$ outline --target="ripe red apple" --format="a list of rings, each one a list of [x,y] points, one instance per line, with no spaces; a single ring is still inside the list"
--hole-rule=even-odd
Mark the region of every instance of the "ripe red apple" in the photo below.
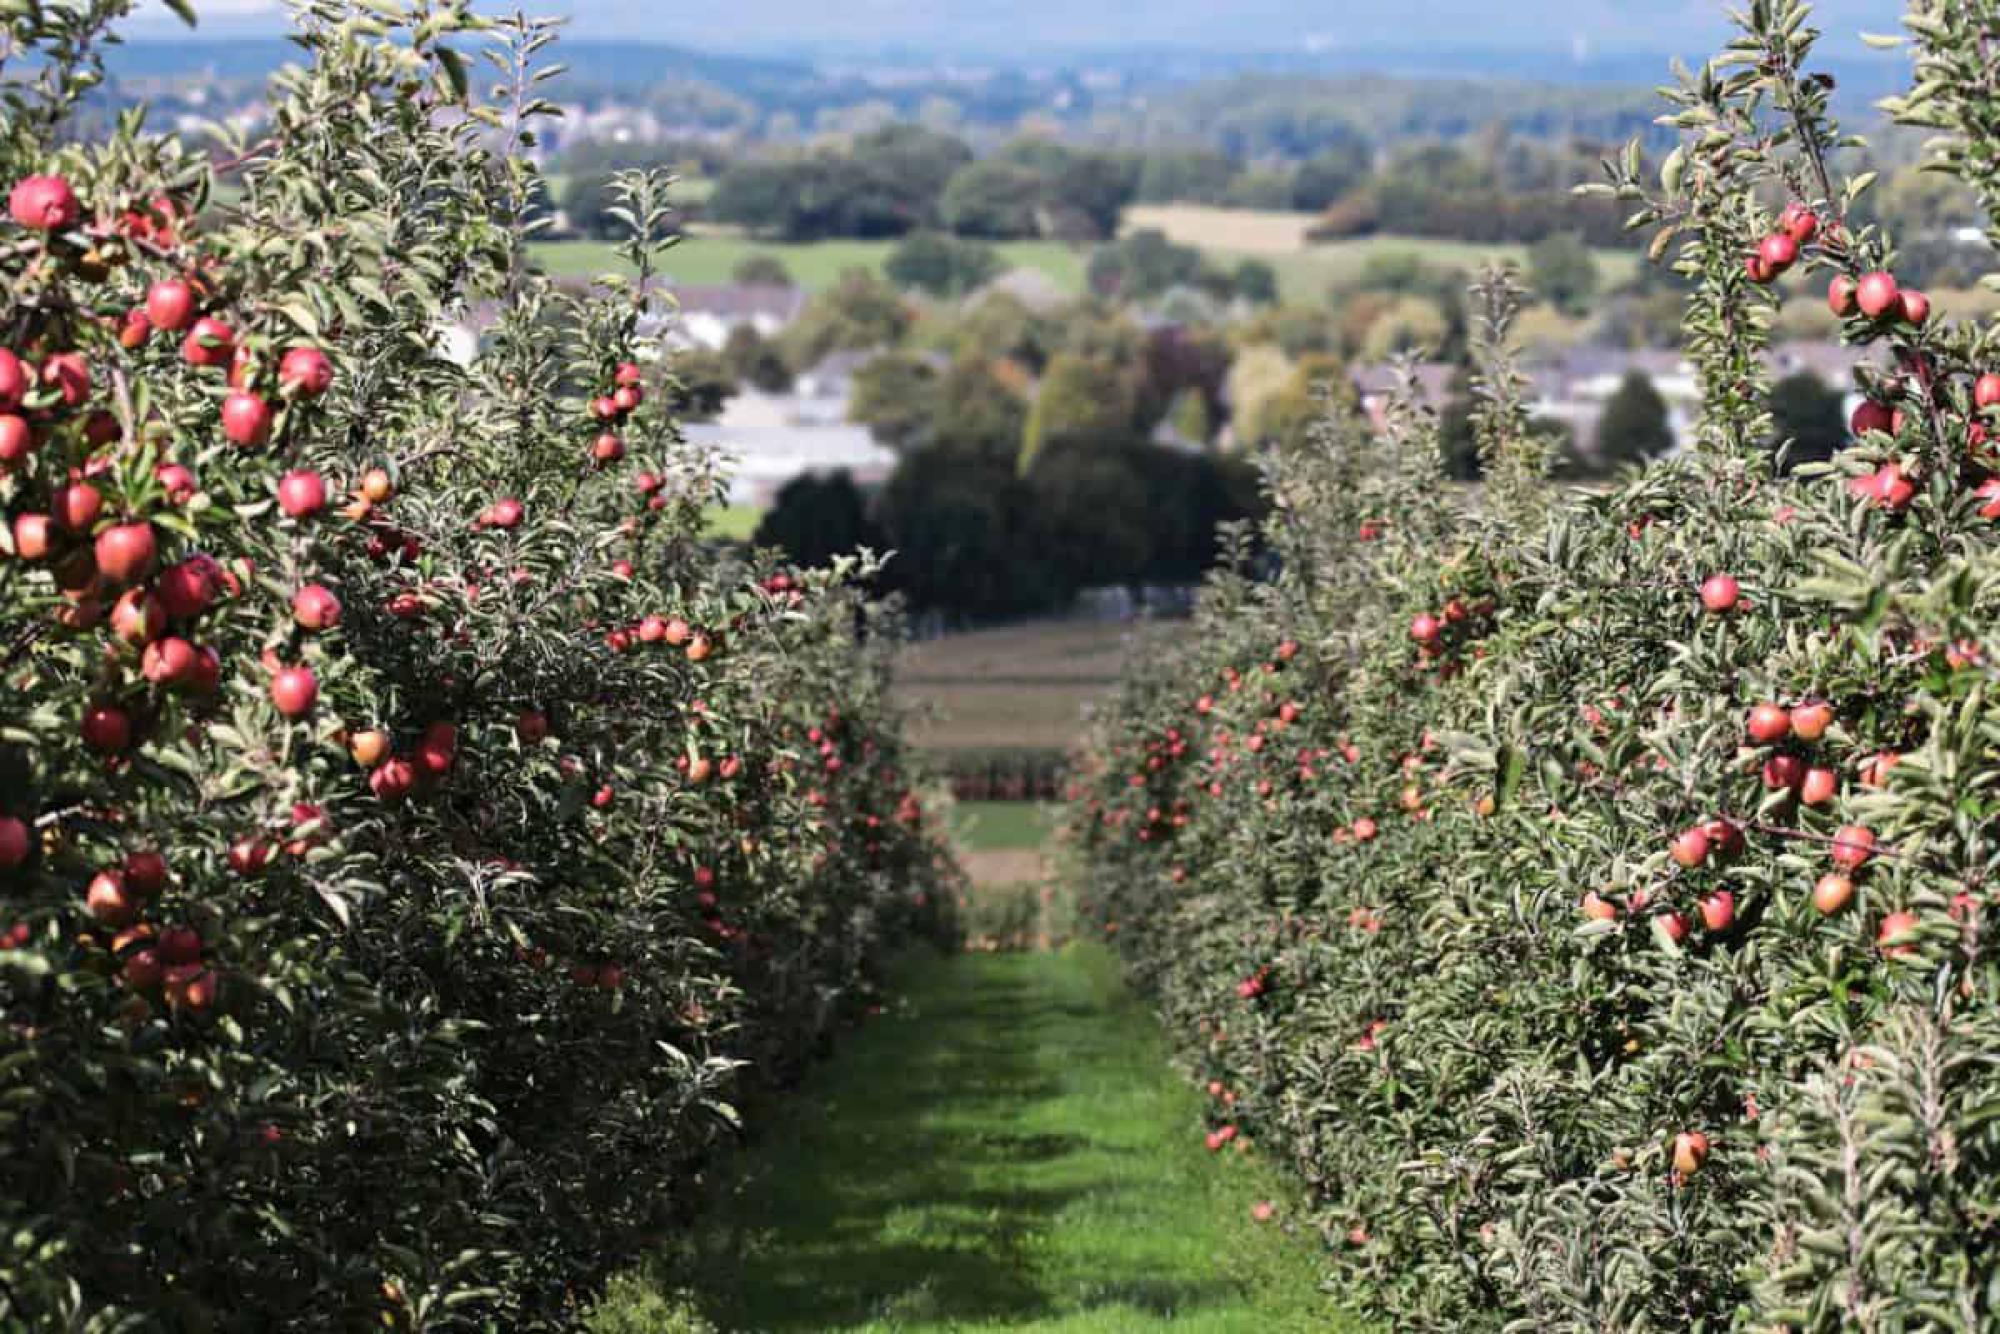
[[[161,960],[170,967],[179,967],[199,963],[203,949],[203,939],[196,930],[186,925],[173,925],[160,932],[157,948]]]
[[[504,498],[493,503],[485,512],[484,521],[490,526],[503,529],[512,529],[518,526],[524,517],[524,507],[518,499]]]
[[[1792,725],[1790,713],[1785,709],[1773,703],[1760,703],[1753,708],[1748,716],[1747,731],[1752,742],[1761,745],[1772,745],[1783,741],[1791,733]]]
[[[88,482],[75,482],[55,489],[51,496],[51,517],[59,527],[73,534],[85,534],[94,524],[102,509],[102,497],[97,488]]]
[[[152,321],[144,309],[136,308],[127,311],[122,318],[116,335],[119,345],[126,350],[136,350],[148,341],[153,331]]]
[[[132,736],[131,720],[124,710],[114,705],[93,705],[86,709],[80,721],[80,734],[86,745],[102,754],[122,753],[130,745]]]
[[[1584,896],[1581,905],[1582,914],[1589,921],[1614,921],[1618,911],[1616,906],[1602,897],[1594,891],[1588,891]]]
[[[221,408],[221,419],[225,437],[233,443],[243,447],[252,447],[266,443],[270,437],[274,416],[270,405],[256,394],[236,389],[227,395]]]
[[[274,855],[274,845],[269,841],[258,836],[246,835],[232,842],[227,851],[227,862],[232,872],[240,877],[253,878],[263,874],[268,867]]]
[[[198,555],[179,562],[165,570],[155,582],[160,603],[169,617],[185,621],[200,616],[212,605],[218,591],[218,567],[212,558]]]
[[[1732,610],[1737,606],[1740,596],[1740,586],[1735,578],[1726,574],[1714,574],[1702,583],[1700,591],[1700,599],[1705,609],[1712,613],[1724,613]]]
[[[45,360],[40,370],[40,376],[44,386],[57,388],[65,405],[71,408],[79,407],[88,397],[91,384],[90,365],[81,353],[65,352],[52,355]]]
[[[392,804],[403,799],[413,787],[416,775],[413,766],[408,762],[399,758],[392,758],[385,761],[370,774],[369,783],[371,790],[381,801]]]
[[[2000,406],[2000,373],[1989,372],[1978,376],[1974,386],[1974,400],[1976,407],[1983,409]]]
[[[1697,826],[1685,830],[1672,841],[1669,850],[1671,858],[1682,867],[1691,869],[1700,867],[1707,860],[1711,850],[1711,839],[1704,828]]]
[[[183,332],[194,318],[195,294],[191,285],[181,279],[165,279],[153,283],[148,289],[145,300],[145,314],[153,327],[171,332]]]
[[[29,513],[15,516],[13,527],[13,538],[16,555],[24,561],[37,562],[47,558],[53,545],[53,524],[48,515]]]
[[[705,661],[711,654],[713,646],[708,636],[697,633],[689,640],[684,651],[688,662],[697,663]]]
[[[142,673],[147,681],[162,687],[176,686],[187,680],[195,671],[197,655],[193,646],[178,636],[167,636],[147,644],[142,655]]]
[[[36,446],[35,434],[27,421],[18,415],[0,413],[0,464],[14,464],[26,459]]]
[[[1816,766],[1807,772],[1800,785],[1800,798],[1806,805],[1817,806],[1825,804],[1834,798],[1838,791],[1838,778],[1834,770]]]
[[[360,767],[372,769],[388,756],[390,749],[390,737],[380,730],[366,730],[353,735],[348,742],[350,756]]]
[[[599,462],[613,462],[623,458],[625,450],[622,440],[613,432],[603,432],[596,437],[592,447],[592,457]]]
[[[123,585],[137,582],[152,570],[158,545],[149,522],[141,521],[111,526],[97,536],[94,546],[96,566],[100,573],[113,584]]]
[[[280,361],[278,375],[281,390],[299,397],[311,399],[323,395],[331,386],[334,374],[332,363],[323,351],[314,347],[297,347],[287,350]]]
[[[1790,201],[1781,215],[1779,226],[1801,247],[1810,242],[1818,230],[1818,216],[1812,208],[1799,201]]]
[[[683,619],[676,617],[668,621],[664,638],[669,645],[678,646],[685,645],[693,636],[692,627]]]
[[[1789,233],[1779,232],[1765,237],[1759,248],[1758,255],[1773,274],[1781,274],[1796,261],[1798,253],[1798,243]]]
[[[341,603],[335,594],[325,586],[315,583],[301,588],[295,595],[292,603],[294,618],[299,625],[308,630],[319,631],[329,629],[338,624],[342,610]]]
[[[1873,855],[1875,837],[1872,831],[1863,826],[1849,825],[1837,829],[1831,851],[1833,863],[1845,870],[1852,871],[1864,865]]]
[[[1744,264],[1746,275],[1751,282],[1758,285],[1767,285],[1775,280],[1778,273],[1760,252],[1753,252],[1745,257]]]
[[[1789,719],[1792,732],[1802,741],[1816,742],[1822,738],[1834,720],[1834,712],[1831,705],[1823,701],[1812,701],[1795,706],[1790,710]]]
[[[193,671],[182,687],[186,693],[202,696],[212,695],[219,686],[221,672],[220,657],[215,649],[203,646],[197,650],[197,660]]]
[[[1442,632],[1442,627],[1437,617],[1427,613],[1420,613],[1412,619],[1409,630],[1409,635],[1412,640],[1421,644],[1432,644],[1440,639]]]
[[[415,753],[418,765],[424,771],[437,777],[449,773],[455,763],[458,729],[453,723],[437,722],[429,725],[420,738]]]
[[[86,910],[98,921],[107,927],[122,928],[130,925],[136,920],[141,907],[140,899],[128,889],[121,872],[114,870],[106,870],[98,873],[88,885],[85,898]]]
[[[1878,946],[1885,957],[1894,958],[1905,957],[1913,952],[1914,946],[1911,937],[1918,927],[1919,919],[1914,912],[1907,910],[1898,910],[1885,915],[1878,927],[1877,938]]]
[[[9,213],[14,222],[30,230],[57,231],[72,226],[81,214],[79,201],[65,179],[51,175],[30,175],[16,183],[9,194]]]
[[[1372,818],[1364,817],[1356,820],[1352,826],[1354,839],[1359,842],[1367,842],[1372,840],[1377,836],[1378,830],[1377,824]]]
[[[620,387],[639,385],[642,380],[642,369],[637,363],[629,361],[619,362],[614,371],[614,385]]]
[[[384,504],[393,497],[395,489],[393,481],[387,471],[381,468],[373,468],[365,472],[360,483],[360,490],[364,498],[373,504]]]
[[[0,816],[0,871],[12,870],[25,863],[33,850],[33,835],[28,823],[14,816]]]
[[[271,699],[278,711],[286,717],[295,718],[303,716],[311,711],[317,701],[317,681],[311,669],[305,666],[294,666],[282,670],[274,675],[270,688]]]
[[[0,348],[0,411],[15,411],[30,388],[30,379],[28,371],[15,353],[5,348]]]
[[[1678,1133],[1673,1140],[1673,1169],[1683,1177],[1689,1177],[1698,1172],[1710,1151],[1709,1139],[1702,1131],[1691,1131]]]
[[[1727,931],[1734,922],[1735,908],[1733,893],[1727,890],[1719,890],[1700,899],[1698,905],[1705,928],[1713,933]]]
[[[643,642],[652,643],[661,641],[666,635],[666,621],[657,615],[649,615],[642,619],[638,627],[638,635]]]
[[[1860,280],[1856,290],[1856,302],[1860,311],[1870,319],[1880,319],[1891,312],[1900,310],[1900,290],[1894,277],[1887,272],[1877,271],[1866,275]]]
[[[124,862],[123,873],[127,885],[135,892],[144,897],[151,898],[166,888],[169,873],[167,861],[157,850],[137,850],[127,854]]]
[[[1861,436],[1871,432],[1894,433],[1895,420],[1893,411],[1889,406],[1873,399],[1864,399],[1855,409],[1850,418],[1850,429],[1854,435]]]
[[[161,986],[164,979],[165,967],[155,948],[148,947],[136,950],[126,958],[123,967],[123,976],[127,986],[136,991],[149,992]]]
[[[1928,321],[1931,311],[1931,304],[1928,297],[1920,291],[1904,290],[1899,295],[1899,315],[1904,322],[1913,325],[1921,325]]]
[[[215,317],[203,317],[196,320],[190,328],[182,343],[182,357],[187,364],[194,367],[209,368],[229,366],[236,358],[235,332],[229,324]]]
[[[167,494],[169,501],[177,505],[185,504],[197,494],[198,488],[194,474],[186,467],[177,463],[163,462],[155,467],[155,477]]]
[[[1804,762],[1797,755],[1779,754],[1769,758],[1762,767],[1761,779],[1766,788],[1775,791],[1792,789],[1801,785],[1806,772]]]
[[[1850,878],[1836,872],[1829,872],[1819,878],[1815,885],[1812,896],[1813,905],[1817,911],[1826,916],[1835,915],[1845,908],[1853,897],[1854,886]]]
[[[516,721],[516,733],[522,744],[532,746],[538,744],[549,735],[549,723],[545,715],[538,710],[528,708],[519,714]]]
[[[285,474],[280,480],[277,493],[280,507],[287,516],[296,519],[307,518],[321,511],[326,504],[327,492],[325,481],[318,473],[305,470],[295,470]]]

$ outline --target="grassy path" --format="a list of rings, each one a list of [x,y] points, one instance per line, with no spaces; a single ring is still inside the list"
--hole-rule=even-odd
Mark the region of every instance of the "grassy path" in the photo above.
[[[970,955],[918,965],[895,1008],[859,1032],[792,1102],[739,1165],[740,1189],[718,1209],[697,1252],[660,1263],[653,1278],[617,1285],[592,1327],[621,1334],[703,1327],[677,1324],[662,1293],[686,1286],[686,1301],[723,1332],[1103,1331],[1130,1334],[1161,1327],[1193,1334],[1274,1334],[1352,1329],[1316,1290],[1316,1240],[1286,1237],[1282,1222],[1254,1223],[1249,1209],[1275,1187],[1260,1164],[1213,1159],[1202,1147],[1198,1097],[1169,1069],[1154,1021],[1125,994],[1111,958],[1098,947],[1074,947],[1059,954]]]

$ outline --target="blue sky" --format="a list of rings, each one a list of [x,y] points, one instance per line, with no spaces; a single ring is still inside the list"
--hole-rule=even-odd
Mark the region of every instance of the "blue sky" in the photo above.
[[[1085,0],[840,0],[735,0],[690,4],[637,0],[527,0],[528,11],[569,14],[579,34],[667,42],[716,49],[878,48],[889,44],[931,49],[1039,51],[1154,46],[1287,50],[1309,43],[1334,47],[1412,47],[1440,40],[1455,46],[1493,49],[1706,50],[1726,31],[1723,0],[1288,0]],[[1815,21],[1845,50],[1857,30],[1895,31],[1902,0],[1821,0]],[[280,0],[194,0],[207,35],[276,30],[284,23]]]

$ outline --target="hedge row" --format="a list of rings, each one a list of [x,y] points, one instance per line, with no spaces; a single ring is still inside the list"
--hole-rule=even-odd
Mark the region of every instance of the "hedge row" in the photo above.
[[[1891,240],[1843,219],[1864,181],[1846,181],[1803,4],[1758,0],[1728,52],[1671,94],[1683,146],[1643,183],[1636,152],[1609,167],[1608,183],[1692,287],[1686,329],[1705,398],[1692,449],[1595,498],[1555,495],[1505,346],[1516,294],[1504,273],[1482,284],[1479,429],[1490,485],[1472,508],[1441,480],[1435,420],[1404,405],[1380,435],[1341,415],[1269,474],[1275,580],[1219,576],[1172,660],[1142,665],[1101,725],[1071,812],[1095,923],[1119,943],[1213,1097],[1212,1149],[1266,1152],[1295,1166],[1354,1300],[1398,1330],[1981,1330],[2000,1324],[2000,954],[2000,703],[1997,699],[2000,339],[1894,287]],[[1832,463],[1772,476],[1762,351],[1785,270],[1825,286],[1850,342],[1874,347],[1852,445]],[[2000,121],[1980,63],[1991,7],[1923,2],[1909,16],[1918,82],[1896,116],[1936,131],[1929,160],[2000,204]]]
[[[39,1329],[531,1329],[566,1324],[604,1268],[685,1215],[705,1153],[732,1129],[741,1092],[780,1083],[867,998],[873,964],[902,939],[947,933],[954,883],[911,778],[883,678],[894,622],[852,590],[851,574],[757,567],[696,540],[718,481],[663,411],[667,378],[636,329],[669,214],[661,178],[621,182],[635,276],[583,297],[559,293],[525,264],[544,25],[472,20],[458,4],[313,2],[298,13],[299,60],[272,84],[268,122],[207,158],[125,116],[100,136],[77,135],[105,43],[129,3],[89,5],[0,5],[9,55],[0,151],[0,660],[0,1326]],[[497,322],[468,361],[443,356],[442,329],[477,304]]]

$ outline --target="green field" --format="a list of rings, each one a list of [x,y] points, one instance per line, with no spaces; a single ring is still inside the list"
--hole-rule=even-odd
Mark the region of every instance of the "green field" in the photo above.
[[[1036,802],[988,801],[959,803],[955,810],[955,835],[961,846],[976,851],[1003,851],[1041,848],[1053,834],[1052,810]]]
[[[800,285],[812,291],[832,285],[845,270],[858,267],[878,274],[895,241],[834,240],[805,243],[770,242],[722,232],[697,232],[667,251],[661,269],[675,281],[693,285],[727,283],[738,261],[753,253],[770,253],[782,260]],[[1001,242],[996,248],[1011,266],[1042,270],[1067,293],[1081,293],[1088,252],[1058,241]],[[535,244],[533,254],[551,275],[564,277],[591,277],[623,268],[610,243],[591,241],[558,241]]]
[[[712,507],[704,515],[704,536],[732,541],[747,542],[752,538],[763,516],[763,509],[753,505],[725,505]]]
[[[1240,235],[1216,218],[1229,210],[1191,210],[1200,220],[1166,228],[1169,233],[1226,261],[1252,257],[1269,262],[1277,272],[1285,300],[1311,304],[1323,302],[1331,285],[1354,278],[1373,255],[1412,252],[1435,264],[1475,271],[1486,260],[1506,257],[1525,265],[1527,247],[1390,236],[1364,237],[1286,248],[1271,241],[1283,231],[1272,223],[1289,215],[1244,214]],[[847,269],[858,267],[877,273],[895,242],[843,240],[803,243],[761,241],[733,234],[704,232],[693,235],[668,252],[663,268],[675,281],[692,284],[727,283],[736,264],[749,253],[766,252],[781,258],[802,287],[813,291],[830,285]],[[1089,248],[1048,241],[1002,242],[997,248],[1012,266],[1042,270],[1067,293],[1082,293]],[[551,275],[587,278],[621,268],[610,244],[591,240],[538,243],[532,251]],[[1640,258],[1633,251],[1597,251],[1603,284],[1616,285],[1635,272]],[[1163,207],[1139,215],[1150,225],[1173,216],[1178,210]]]
[[[1128,651],[1147,634],[1163,632],[1156,627],[1113,622],[1049,621],[957,634],[908,646],[899,660],[896,687],[901,701],[921,711],[912,732],[919,746],[942,749],[1025,748],[1068,749],[1081,738],[1087,708],[1117,684]]]
[[[990,1330],[1079,1334],[1297,1334],[1361,1329],[1317,1291],[1322,1251],[1316,1232],[1296,1223],[1276,1170],[1250,1157],[1204,1151],[1201,1096],[1172,1071],[1156,1020],[1123,989],[1115,959],[1097,945],[1060,951],[930,959],[904,979],[891,1010],[862,1029],[770,1122],[757,1146],[724,1174],[739,1184],[678,1250],[618,1283],[584,1326],[592,1334],[663,1334],[670,1330],[822,1334],[970,1334]],[[1259,1225],[1249,1213],[1257,1200],[1273,1201],[1276,1218]]]

